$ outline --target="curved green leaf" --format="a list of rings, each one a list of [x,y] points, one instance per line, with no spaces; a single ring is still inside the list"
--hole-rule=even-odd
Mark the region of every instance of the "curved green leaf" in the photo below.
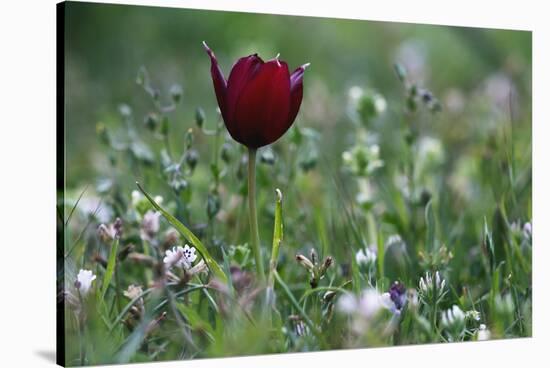
[[[222,269],[209,253],[205,246],[202,243],[189,229],[173,216],[157,204],[154,200],[141,186],[137,181],[136,183],[139,189],[145,196],[156,210],[158,210],[178,232],[188,240],[197,250],[201,255],[211,272],[222,281],[225,283],[227,282],[227,277]]]

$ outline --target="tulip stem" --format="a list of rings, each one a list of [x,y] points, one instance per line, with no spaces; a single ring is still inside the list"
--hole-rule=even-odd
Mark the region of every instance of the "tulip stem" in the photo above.
[[[249,213],[250,225],[251,241],[255,259],[257,276],[259,281],[263,284],[265,281],[265,276],[264,267],[261,254],[261,250],[258,226],[256,206],[256,155],[257,149],[253,148],[248,148],[248,191]]]

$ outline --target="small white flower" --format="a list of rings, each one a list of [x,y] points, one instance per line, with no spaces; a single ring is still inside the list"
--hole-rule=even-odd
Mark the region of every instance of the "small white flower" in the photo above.
[[[468,319],[474,321],[480,321],[481,317],[480,312],[475,310],[470,310],[466,312],[466,319]]]
[[[441,317],[442,325],[448,328],[459,328],[463,326],[466,315],[457,305],[453,305],[453,307],[441,313]]]
[[[484,324],[480,324],[479,329],[477,335],[477,339],[478,341],[482,341],[489,340],[491,337],[491,332],[488,330],[486,325]]]
[[[373,317],[384,307],[382,295],[374,288],[371,288],[364,290],[359,301],[359,311],[361,315],[368,319]]]
[[[168,269],[174,266],[181,267],[187,269],[191,268],[192,264],[196,259],[197,255],[195,254],[196,250],[194,247],[190,247],[187,244],[183,247],[179,246],[171,248],[173,249],[166,250],[165,255],[163,261]]]
[[[132,204],[134,207],[141,201],[142,197],[141,193],[139,191],[135,190],[134,190],[131,192]]]
[[[338,298],[337,306],[337,310],[342,313],[348,315],[352,314],[356,311],[358,307],[358,303],[357,299],[353,294],[349,293],[345,293]]]
[[[376,262],[377,255],[375,251],[368,247],[364,249],[361,249],[355,254],[356,262],[359,266],[368,266]]]
[[[382,294],[380,299],[383,306],[385,308],[389,310],[393,313],[395,313],[396,310],[395,303],[392,301],[391,296],[389,292],[386,292]]]
[[[420,291],[426,294],[433,291],[434,285],[434,279],[432,275],[428,272],[426,272],[424,277],[421,278],[419,282],[419,287]],[[445,286],[447,281],[441,277],[439,271],[435,271],[435,291],[440,294],[444,292]]]
[[[83,296],[87,295],[92,286],[92,282],[96,279],[96,275],[93,274],[92,271],[88,270],[81,269],[77,275],[77,279],[75,283],[75,287],[79,290],[80,294]]]
[[[364,92],[362,88],[358,86],[352,86],[349,90],[348,92],[348,96],[353,103],[357,103],[359,100],[364,94]]]

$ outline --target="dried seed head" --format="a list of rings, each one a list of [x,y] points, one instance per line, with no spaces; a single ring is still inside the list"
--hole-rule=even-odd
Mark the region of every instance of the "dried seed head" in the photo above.
[[[118,217],[117,217],[113,225],[113,228],[115,232],[115,236],[119,238],[120,238],[122,234],[123,228],[122,220]]]
[[[108,243],[112,241],[114,237],[115,233],[114,234],[114,229],[104,224],[100,224],[98,228],[97,229],[97,234],[100,240],[104,243]]]
[[[314,269],[314,265],[308,258],[301,254],[297,254],[296,256],[296,260],[304,267],[310,271]]]

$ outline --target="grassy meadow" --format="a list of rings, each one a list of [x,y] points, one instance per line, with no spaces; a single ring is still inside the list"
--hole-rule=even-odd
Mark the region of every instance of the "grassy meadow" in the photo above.
[[[58,301],[64,310],[65,363],[71,366],[187,359],[526,337],[532,335],[532,223],[531,32],[146,7],[67,3],[65,17],[65,189],[58,192]],[[259,149],[256,159],[256,207],[265,280],[259,275],[249,227],[246,148],[231,139],[219,112],[210,74],[210,61],[201,44],[204,40],[214,50],[226,78],[237,58],[257,52],[265,61],[279,54],[292,70],[305,63],[312,63],[304,75],[302,104],[294,125],[276,143]],[[180,245],[184,258],[174,258]]]

